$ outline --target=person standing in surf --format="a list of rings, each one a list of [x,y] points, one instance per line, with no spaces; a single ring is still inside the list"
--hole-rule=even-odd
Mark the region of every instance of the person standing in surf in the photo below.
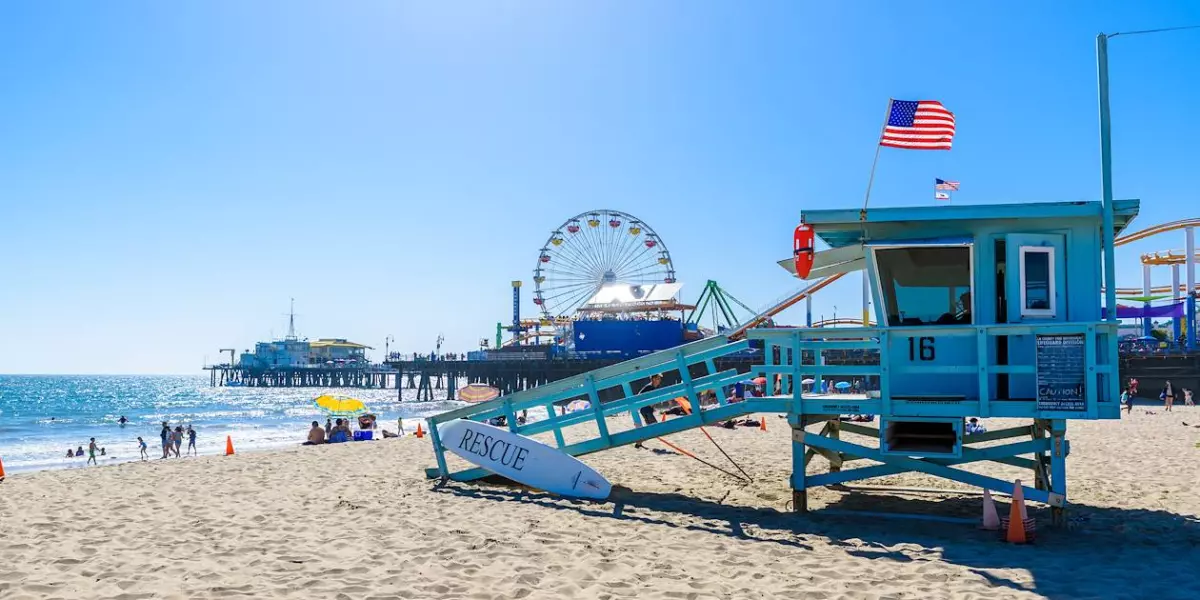
[[[651,376],[650,381],[637,393],[640,395],[656,390],[662,385],[662,374],[655,374]],[[640,408],[639,412],[642,418],[644,424],[653,424],[657,422],[654,412],[653,405],[647,405]],[[635,444],[635,448],[641,449],[645,448],[640,441]]]
[[[160,434],[162,449],[162,455],[161,459],[166,459],[169,457],[170,447],[170,439],[171,433],[168,422],[164,421],[162,424],[162,431],[161,429]]]

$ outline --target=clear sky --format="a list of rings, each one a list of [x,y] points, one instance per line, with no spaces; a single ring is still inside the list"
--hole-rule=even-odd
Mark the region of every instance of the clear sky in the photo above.
[[[1094,37],[1100,33],[1200,23],[1200,4],[1187,2],[541,2],[127,1],[99,3],[13,0],[0,10],[0,373],[194,373],[222,347],[244,348],[285,330],[288,299],[295,296],[301,335],[348,338],[375,346],[428,351],[442,332],[449,350],[468,350],[510,316],[510,279],[528,279],[548,232],[573,214],[599,208],[626,210],[649,223],[669,245],[688,300],[713,278],[750,306],[763,306],[799,284],[774,263],[790,254],[791,232],[804,208],[860,205],[887,98],[940,100],[957,115],[958,133],[952,152],[882,151],[871,206],[930,204],[934,176],[962,181],[955,203],[1099,199]],[[1113,39],[1111,46],[1116,196],[1144,199],[1137,227],[1200,213],[1196,188],[1200,31]],[[1140,285],[1139,252],[1183,247],[1182,233],[1121,249],[1120,285]],[[843,281],[817,298],[816,313],[858,314],[859,284]]]

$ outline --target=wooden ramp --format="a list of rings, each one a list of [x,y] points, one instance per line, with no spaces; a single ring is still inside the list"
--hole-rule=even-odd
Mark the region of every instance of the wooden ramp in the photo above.
[[[749,341],[731,342],[725,336],[716,336],[501,397],[491,401],[450,411],[428,419],[438,467],[425,470],[429,478],[445,477],[457,481],[469,481],[488,476],[488,471],[478,468],[454,472],[448,470],[437,426],[458,419],[483,421],[504,415],[509,431],[527,436],[549,432],[553,433],[555,445],[566,454],[578,456],[635,443],[752,413],[762,408],[758,402],[728,403],[721,389],[744,379],[749,375],[732,370],[717,371],[715,359],[748,351]],[[701,407],[700,396],[706,390],[716,390],[717,403],[664,422],[643,425],[638,409],[681,397],[687,398],[693,407]],[[595,433],[568,445],[564,435],[564,428],[589,423],[595,424]],[[606,417],[626,412],[631,414],[635,429],[610,433]],[[670,381],[679,381],[642,394],[635,393],[652,375],[661,373]],[[546,409],[549,418],[519,425],[517,417],[523,410]],[[560,406],[577,399],[589,401],[590,409],[561,414]]]

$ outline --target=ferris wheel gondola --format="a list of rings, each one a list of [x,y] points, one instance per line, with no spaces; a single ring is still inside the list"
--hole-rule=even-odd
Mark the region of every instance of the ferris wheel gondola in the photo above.
[[[533,279],[535,285],[534,302],[546,318],[569,316],[605,285],[616,284],[644,285],[675,282],[675,274],[670,253],[662,240],[649,225],[633,216],[617,210],[597,210],[576,215],[554,229],[539,253]]]

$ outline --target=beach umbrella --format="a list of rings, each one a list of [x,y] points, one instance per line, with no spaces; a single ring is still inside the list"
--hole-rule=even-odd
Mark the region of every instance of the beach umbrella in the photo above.
[[[579,411],[590,410],[591,406],[590,402],[586,400],[576,400],[567,405],[567,412],[575,412]]]
[[[470,403],[479,403],[488,401],[496,398],[500,396],[500,390],[482,383],[472,383],[458,390],[458,396],[460,400]]]
[[[805,385],[810,385],[814,383],[815,383],[815,379],[811,378],[804,378],[806,379],[802,379],[801,383]]]
[[[323,395],[316,398],[314,401],[317,406],[332,415],[354,415],[366,411],[366,405],[360,400],[343,396]]]
[[[842,381],[835,383],[835,388],[840,389],[847,389],[851,387],[851,384],[848,382]]]

